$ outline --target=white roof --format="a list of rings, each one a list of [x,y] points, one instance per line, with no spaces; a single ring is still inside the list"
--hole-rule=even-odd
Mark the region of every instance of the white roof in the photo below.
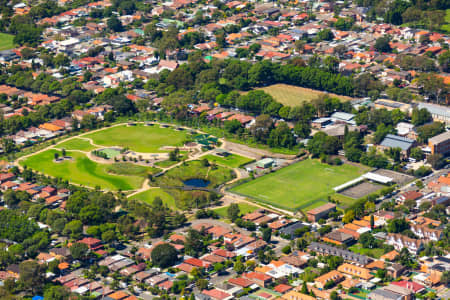
[[[364,180],[364,179],[362,176],[347,182],[343,184],[333,188],[335,192],[337,192],[344,189],[357,183]]]
[[[381,183],[386,184],[392,182],[393,180],[392,178],[374,173],[370,172],[367,173],[361,176],[363,177],[370,180]]]

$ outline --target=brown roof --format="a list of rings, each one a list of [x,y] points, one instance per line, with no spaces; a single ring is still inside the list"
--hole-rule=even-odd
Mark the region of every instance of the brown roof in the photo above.
[[[319,207],[313,209],[307,212],[309,214],[315,215],[327,211],[336,207],[336,204],[331,203],[327,203]]]

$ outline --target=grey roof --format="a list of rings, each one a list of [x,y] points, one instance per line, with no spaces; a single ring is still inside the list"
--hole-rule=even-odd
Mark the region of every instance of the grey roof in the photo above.
[[[437,144],[445,141],[450,139],[450,131],[449,131],[442,133],[429,139],[429,143],[430,142],[433,144]]]
[[[294,223],[281,229],[280,228],[280,233],[287,235],[293,236],[295,230],[308,226],[309,225],[306,225],[301,222],[298,222]]]
[[[411,148],[415,141],[411,139],[404,137],[399,136],[390,134],[389,133],[381,143],[380,145],[385,147],[394,148],[400,148],[404,151],[409,150],[407,149]]]
[[[336,112],[331,115],[331,118],[347,121],[353,120],[352,119],[356,116],[354,114],[343,112]]]
[[[369,299],[387,299],[398,300],[402,299],[402,295],[386,290],[382,289],[377,289],[373,291],[368,295]]]
[[[419,109],[425,108],[426,109],[433,115],[437,115],[442,116],[448,118],[450,118],[450,108],[434,104],[420,102],[417,107]]]
[[[308,247],[310,250],[330,255],[340,256],[349,261],[364,265],[368,264],[371,260],[369,257],[351,252],[352,251],[345,250],[335,247],[322,243],[312,242]]]

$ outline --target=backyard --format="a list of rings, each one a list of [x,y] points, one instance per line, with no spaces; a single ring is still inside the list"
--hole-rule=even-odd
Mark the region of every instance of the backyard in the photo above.
[[[320,95],[325,93],[321,91],[305,88],[284,84],[276,84],[265,87],[259,89],[262,90],[273,97],[276,101],[288,106],[298,106],[305,102],[311,101],[316,98]],[[328,93],[330,96],[338,98],[345,101],[351,100],[351,97],[344,96]]]
[[[15,47],[13,40],[14,40],[14,35],[4,33],[0,33],[0,51],[11,49]]]
[[[182,146],[184,141],[188,138],[188,133],[185,131],[178,131],[171,128],[163,128],[158,125],[146,126],[138,124],[139,125],[131,126],[124,125],[112,127],[82,136],[87,138],[91,138],[96,145],[109,146],[117,146],[123,148],[128,148],[134,151],[144,153],[152,153],[169,152],[160,149],[161,147],[168,146]]]
[[[110,190],[133,190],[140,187],[145,179],[147,172],[142,172],[142,169],[136,174],[131,175],[129,172],[127,175],[111,174],[112,170],[117,171],[118,167],[110,164],[103,164],[97,163],[89,159],[85,154],[73,151],[67,151],[67,155],[73,159],[66,160],[59,162],[54,162],[54,154],[58,153],[61,155],[60,151],[50,149],[27,158],[20,162],[21,165],[54,177],[58,177],[71,182],[77,184],[93,187],[99,186],[103,189]],[[148,168],[148,173],[154,169]],[[119,170],[124,171],[123,167]]]
[[[356,178],[366,172],[368,168],[345,164],[338,166],[333,166],[321,163],[317,160],[308,159],[294,164],[232,188],[231,191],[251,198],[258,201],[284,209],[291,210],[301,210],[306,211],[319,206],[327,202],[328,196],[334,194],[333,188],[346,182]]]

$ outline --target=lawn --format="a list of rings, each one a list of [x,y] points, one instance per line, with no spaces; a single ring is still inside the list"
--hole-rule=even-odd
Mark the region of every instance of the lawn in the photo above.
[[[110,165],[106,164],[100,164],[91,160],[83,153],[67,151],[67,155],[72,157],[74,160],[68,160],[58,163],[53,162],[54,158],[54,153],[59,152],[55,150],[51,149],[30,157],[19,163],[25,165],[32,169],[54,177],[58,177],[77,184],[93,187],[99,186],[104,189],[109,190],[133,190],[141,187],[145,177],[134,175],[130,176],[109,174],[107,169]]]
[[[106,166],[106,168],[107,172],[112,174],[119,175],[135,175],[143,177],[146,177],[149,173],[153,174],[157,173],[161,170],[160,169],[149,167],[137,165],[132,163],[122,162],[116,162],[118,163],[113,163]]]
[[[92,145],[91,144],[88,140],[77,138],[73,138],[69,140],[68,140],[56,145],[55,147],[60,149],[73,150],[87,151],[86,152],[96,149],[96,147]]]
[[[284,84],[274,84],[260,89],[269,94],[273,97],[276,101],[288,106],[298,106],[305,102],[308,102],[316,98],[320,95],[326,93],[321,91],[305,88]],[[345,101],[351,100],[351,97],[344,96],[328,93],[330,96],[338,98]]]
[[[163,175],[158,177],[155,177],[153,182],[150,183],[153,185],[165,187],[179,187],[184,185],[184,181],[191,179],[201,179],[210,181],[208,188],[213,188],[232,179],[234,177],[234,173],[231,169],[219,166],[213,168],[210,166],[205,166],[202,161],[190,161],[182,164],[168,171]]]
[[[0,33],[0,51],[11,49],[15,47],[13,40],[14,40],[14,35],[4,33]]]
[[[210,155],[203,156],[202,159],[207,159],[211,162],[215,162],[216,164],[232,168],[237,168],[249,163],[253,161],[252,159],[234,154],[232,154],[226,157],[218,156],[219,155],[208,154]]]
[[[295,210],[299,209],[306,211],[325,203],[328,196],[334,194],[333,188],[346,182],[356,178],[366,172],[368,168],[345,164],[338,166],[333,166],[321,163],[317,160],[307,159],[258,178],[234,187],[231,191],[280,208],[291,210]]]
[[[384,249],[380,248],[372,248],[374,249],[363,248],[361,244],[356,244],[348,248],[350,251],[363,255],[365,255],[378,259],[383,255],[385,254],[385,253]]]
[[[243,215],[256,211],[259,208],[257,207],[247,203],[238,203],[238,205],[242,216]],[[227,206],[223,207],[215,209],[214,210],[218,215],[224,218],[227,218],[227,210],[229,207],[230,206]]]
[[[84,136],[93,140],[94,144],[106,146],[116,146],[129,149],[137,152],[146,153],[150,153],[169,152],[159,149],[164,146],[182,146],[189,134],[185,131],[179,131],[169,128],[162,128],[157,125],[151,126],[138,125],[132,126],[123,125],[123,126],[110,127]]]
[[[158,188],[154,188],[137,194],[132,196],[131,199],[145,202],[149,204],[152,204],[155,197],[159,197],[162,199],[163,203],[167,205],[170,208],[175,210],[176,206],[175,200],[170,194],[166,193],[163,189]]]

